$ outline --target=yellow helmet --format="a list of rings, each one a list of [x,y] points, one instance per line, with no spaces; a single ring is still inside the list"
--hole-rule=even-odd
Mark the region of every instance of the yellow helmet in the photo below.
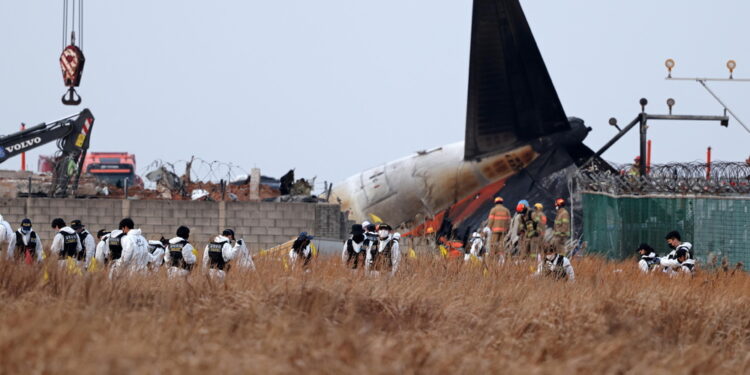
[[[536,208],[541,210],[543,209],[543,205],[541,203],[537,203],[533,206]]]

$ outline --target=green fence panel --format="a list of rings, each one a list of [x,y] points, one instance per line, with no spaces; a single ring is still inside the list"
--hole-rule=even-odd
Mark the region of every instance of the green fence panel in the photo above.
[[[640,243],[647,243],[656,249],[658,254],[664,254],[669,251],[664,238],[669,231],[676,230],[681,233],[683,241],[692,242],[697,260],[705,262],[709,257],[728,258],[731,263],[740,262],[750,265],[750,198],[707,197],[695,196],[614,196],[602,193],[583,192],[582,195],[584,240],[588,242],[588,251],[604,255],[614,259],[623,259],[634,255],[637,247]]]

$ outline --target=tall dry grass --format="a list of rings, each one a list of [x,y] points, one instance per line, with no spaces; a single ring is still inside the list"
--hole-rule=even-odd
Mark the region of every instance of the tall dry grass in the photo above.
[[[576,261],[577,282],[568,283],[529,278],[529,265],[492,268],[485,275],[479,267],[431,259],[409,260],[395,278],[367,278],[343,269],[337,259],[317,259],[309,273],[285,271],[276,260],[258,259],[256,273],[230,272],[225,283],[212,281],[196,271],[186,280],[168,280],[164,273],[111,281],[103,273],[74,276],[50,266],[50,281],[41,284],[39,268],[0,263],[0,373],[26,374],[45,373],[106,374],[199,373],[422,373],[426,374],[483,373],[748,373],[750,364],[750,279],[746,274],[704,273],[690,280],[640,275],[632,263],[609,263],[594,258]]]

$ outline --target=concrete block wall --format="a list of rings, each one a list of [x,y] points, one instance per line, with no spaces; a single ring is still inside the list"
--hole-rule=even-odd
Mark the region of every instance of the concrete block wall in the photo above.
[[[162,235],[168,238],[173,237],[178,226],[185,225],[191,228],[191,242],[202,247],[225,228],[233,228],[237,236],[245,239],[253,251],[268,248],[290,240],[303,231],[325,238],[342,239],[347,235],[346,220],[338,205],[330,204],[257,202],[208,202],[153,200],[71,199],[25,198],[0,199],[0,214],[17,230],[23,217],[30,217],[45,246],[49,245],[53,234],[50,224],[53,218],[62,217],[68,224],[75,219],[80,219],[93,234],[100,229],[114,230],[123,217],[131,217],[148,239],[159,239]]]

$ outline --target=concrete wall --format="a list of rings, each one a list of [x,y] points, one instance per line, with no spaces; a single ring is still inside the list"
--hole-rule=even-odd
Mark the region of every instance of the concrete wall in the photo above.
[[[304,231],[319,237],[343,239],[348,231],[345,220],[338,205],[330,204],[252,202],[209,202],[150,200],[16,198],[12,199],[0,199],[0,213],[16,230],[24,217],[29,217],[47,247],[53,235],[50,223],[55,217],[62,217],[68,224],[75,219],[80,219],[93,234],[100,229],[115,230],[122,217],[131,217],[148,239],[158,239],[163,235],[168,238],[173,237],[178,226],[185,225],[191,228],[191,243],[202,246],[225,228],[234,228],[238,238],[243,237],[250,245],[253,251],[271,247],[287,241]]]

